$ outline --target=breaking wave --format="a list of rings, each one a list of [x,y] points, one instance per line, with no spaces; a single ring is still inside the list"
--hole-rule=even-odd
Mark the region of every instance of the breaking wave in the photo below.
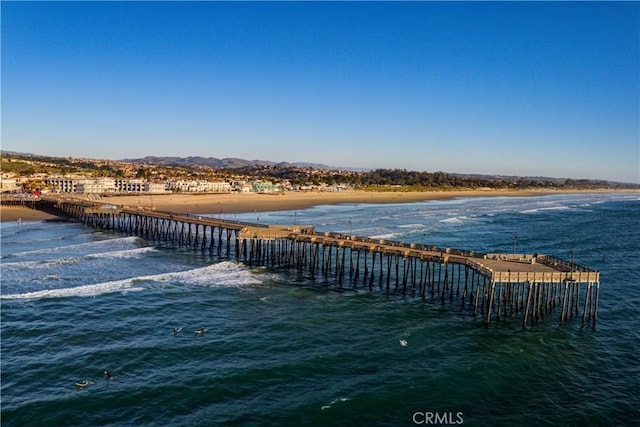
[[[184,271],[142,276],[88,285],[56,289],[50,289],[24,293],[6,295],[2,295],[1,299],[31,299],[77,297],[91,297],[108,293],[141,291],[161,285],[176,283],[183,285],[191,285],[213,287],[240,287],[248,285],[261,284],[262,280],[245,268],[232,262],[227,261],[205,267]],[[145,286],[141,286],[144,282]]]

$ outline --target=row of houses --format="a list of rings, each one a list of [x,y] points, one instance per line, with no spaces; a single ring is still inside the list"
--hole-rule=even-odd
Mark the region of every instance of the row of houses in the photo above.
[[[160,194],[172,192],[191,193],[218,193],[241,192],[277,192],[282,191],[281,186],[265,181],[231,181],[173,180],[162,182],[152,182],[140,179],[90,178],[82,177],[48,177],[41,180],[44,185],[39,190],[56,193],[77,194],[133,194],[137,193],[154,194]],[[24,183],[14,178],[0,177],[0,187],[2,192],[17,192],[23,188]]]

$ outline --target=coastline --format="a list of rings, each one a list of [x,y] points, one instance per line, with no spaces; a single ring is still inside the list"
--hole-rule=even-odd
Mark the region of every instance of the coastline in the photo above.
[[[0,222],[11,222],[20,220],[25,221],[41,221],[49,219],[58,218],[55,216],[45,212],[21,206],[14,206],[0,205]]]
[[[465,190],[414,192],[375,192],[355,190],[346,190],[339,192],[289,192],[282,194],[236,193],[232,194],[185,194],[113,196],[102,198],[102,202],[133,207],[139,206],[169,212],[201,214],[218,214],[297,210],[322,205],[331,205],[347,203],[381,204],[425,202],[424,201],[452,199],[462,197],[533,197],[557,194],[590,193],[612,193],[617,191],[547,190]]]
[[[346,203],[408,203],[435,200],[452,199],[458,197],[515,196],[536,196],[548,194],[553,192],[529,191],[437,191],[429,192],[374,192],[354,190],[347,190],[338,192],[297,192],[275,193],[195,194],[182,194],[102,197],[104,202],[132,207],[139,206],[164,211],[199,214],[216,214],[279,211],[303,209],[321,205],[332,205]]]
[[[397,203],[411,203],[435,200],[443,200],[464,197],[532,197],[559,194],[618,193],[623,191],[609,190],[542,190],[465,190],[414,192],[375,192],[355,190],[347,190],[339,192],[292,192],[273,194],[245,193],[203,194],[180,194],[105,196],[100,199],[102,203],[128,206],[134,208],[138,206],[167,212],[218,215],[253,212],[280,211],[303,209],[321,205],[332,205],[346,203],[370,203],[374,204]],[[15,221],[20,217],[23,221],[42,220],[56,217],[43,212],[20,206],[0,206],[0,218],[2,222]],[[623,192],[638,193],[632,190],[627,190]]]

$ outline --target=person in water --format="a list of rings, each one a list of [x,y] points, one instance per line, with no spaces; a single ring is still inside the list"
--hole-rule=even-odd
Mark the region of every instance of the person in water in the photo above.
[[[113,377],[112,376],[109,372],[105,370],[103,376],[104,374],[105,379],[109,380]]]
[[[173,330],[173,334],[176,335],[178,334],[179,330],[177,327],[174,327]]]

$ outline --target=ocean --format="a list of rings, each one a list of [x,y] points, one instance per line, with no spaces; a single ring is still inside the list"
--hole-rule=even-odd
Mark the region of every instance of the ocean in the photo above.
[[[1,421],[3,426],[403,426],[436,424],[493,426],[530,425],[592,426],[637,425],[640,419],[640,202],[637,194],[612,193],[518,197],[465,198],[404,204],[349,204],[313,207],[305,210],[223,215],[227,219],[265,223],[308,224],[319,230],[488,252],[518,253],[548,253],[601,271],[600,302],[596,328],[581,327],[579,317],[560,327],[558,310],[536,325],[523,328],[519,316],[485,324],[457,304],[376,290],[337,291],[329,284],[295,272],[247,266],[206,251],[197,251],[67,222],[1,223]],[[208,331],[197,336],[194,331],[204,326]]]

